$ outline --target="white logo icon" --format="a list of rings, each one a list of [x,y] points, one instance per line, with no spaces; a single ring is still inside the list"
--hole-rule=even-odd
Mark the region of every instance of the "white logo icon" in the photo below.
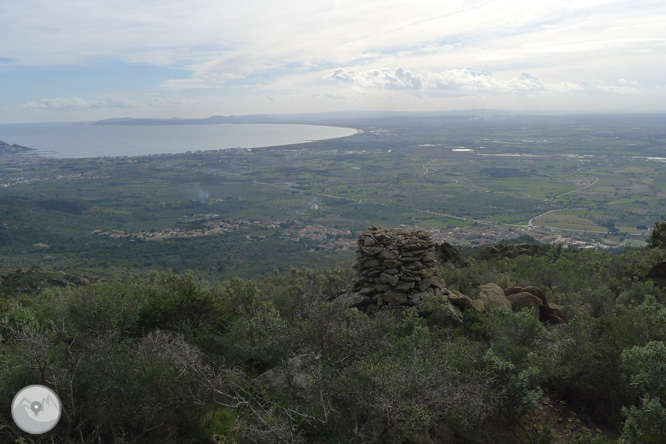
[[[11,410],[13,419],[17,426],[24,431],[31,434],[42,434],[52,429],[59,421],[61,414],[61,405],[58,396],[50,388],[40,385],[30,385],[20,390],[14,397]]]

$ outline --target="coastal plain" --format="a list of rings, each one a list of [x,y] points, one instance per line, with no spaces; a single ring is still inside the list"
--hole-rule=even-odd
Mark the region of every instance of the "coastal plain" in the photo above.
[[[54,159],[8,149],[0,159],[0,269],[25,268],[86,271],[102,274],[124,274],[169,269],[179,273],[194,268],[203,278],[218,279],[234,276],[259,277],[295,266],[320,265],[352,259],[358,232],[373,224],[426,228],[436,241],[462,246],[494,243],[527,235],[540,242],[595,248],[642,246],[650,228],[666,214],[665,119],[663,115],[548,116],[504,115],[408,115],[377,118],[331,119],[327,124],[356,128],[358,133],[349,137],[276,147],[189,152],[184,154],[76,159]]]

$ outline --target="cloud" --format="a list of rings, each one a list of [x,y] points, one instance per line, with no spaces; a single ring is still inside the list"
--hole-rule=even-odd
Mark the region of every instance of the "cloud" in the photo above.
[[[661,96],[647,94],[652,104],[664,103],[663,88],[666,84],[666,59],[658,56],[666,51],[666,3],[662,0],[580,0],[576,2],[527,2],[520,0],[421,0],[415,3],[402,0],[337,0],[333,3],[302,0],[248,0],[241,2],[230,0],[112,0],[48,2],[42,0],[0,1],[0,74],[3,84],[16,84],[25,91],[9,106],[13,108],[79,110],[138,106],[133,100],[88,99],[109,94],[143,101],[140,106],[161,106],[164,113],[169,102],[151,103],[156,94],[170,95],[177,91],[218,96],[206,101],[233,113],[248,109],[249,103],[275,111],[283,108],[267,106],[266,95],[297,112],[299,99],[305,108],[316,102],[326,106],[368,106],[381,95],[388,99],[380,105],[395,107],[388,98],[409,98],[413,107],[451,105],[456,101],[434,99],[495,97],[503,99],[512,94],[519,101],[560,93],[590,94],[626,96],[635,92],[660,91]],[[119,78],[112,86],[103,76],[53,82],[53,70],[87,76],[86,67],[109,67]],[[30,82],[42,82],[41,95],[55,98],[36,100]],[[140,70],[116,69],[131,65],[149,68]],[[175,100],[173,106],[188,105]]]
[[[177,95],[175,96],[161,98],[157,98],[150,101],[149,105],[154,106],[162,107],[190,105],[196,105],[202,103],[198,100]]]
[[[130,108],[138,106],[137,102],[122,99],[108,98],[90,101],[75,97],[67,98],[58,97],[54,98],[43,98],[36,102],[28,102],[23,105],[23,108],[30,109],[59,110],[82,110],[108,108]]]
[[[103,109],[126,108],[137,108],[146,106],[155,107],[189,106],[199,104],[199,100],[176,95],[169,97],[160,97],[143,101],[120,99],[122,98],[104,98],[88,100],[77,97],[64,98],[60,97],[52,98],[43,98],[37,102],[33,101],[25,103],[22,107],[25,109],[42,110],[84,110]]]
[[[619,79],[613,84],[585,81],[575,82],[558,82],[548,83],[529,73],[523,72],[517,77],[506,80],[498,79],[490,72],[473,68],[443,70],[438,72],[428,71],[412,71],[401,68],[396,69],[380,68],[365,70],[355,70],[339,68],[328,75],[327,79],[361,89],[380,90],[397,90],[431,96],[448,96],[452,97],[505,95],[524,96],[546,93],[584,93],[629,94],[646,91],[636,80]]]
[[[548,85],[541,81],[535,76],[528,73],[523,73],[517,78],[506,81],[498,80],[490,72],[473,68],[443,70],[438,72],[428,71],[412,71],[401,68],[393,70],[386,68],[379,68],[360,71],[338,68],[326,78],[362,88],[411,91],[434,95],[447,95],[460,96],[482,94],[517,94],[536,93],[548,90],[574,88],[564,85]]]

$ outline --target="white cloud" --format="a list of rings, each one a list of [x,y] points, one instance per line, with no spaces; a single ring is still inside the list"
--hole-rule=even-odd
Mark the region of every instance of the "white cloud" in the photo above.
[[[43,98],[36,102],[28,102],[23,105],[24,108],[29,109],[71,110],[84,110],[91,109],[114,108],[130,108],[138,106],[138,102],[121,99],[109,98],[89,101],[76,97],[65,98],[59,97],[54,98]]]
[[[500,94],[517,95],[550,91],[566,92],[580,89],[577,85],[568,83],[548,84],[539,80],[536,76],[523,72],[519,77],[507,80],[500,80],[494,77],[490,72],[473,68],[443,70],[438,72],[426,71],[410,71],[400,68],[393,70],[386,68],[382,68],[360,71],[338,68],[326,78],[362,88],[412,91],[432,95],[446,95],[455,96],[478,95],[495,95]]]
[[[46,98],[42,98],[41,100],[28,102],[22,105],[23,109],[42,110],[90,110],[105,109],[124,108],[157,107],[188,106],[200,103],[198,100],[177,95],[175,96],[154,98],[146,101],[130,100],[119,98],[111,98],[111,97],[88,100],[77,97],[62,98],[64,97]]]

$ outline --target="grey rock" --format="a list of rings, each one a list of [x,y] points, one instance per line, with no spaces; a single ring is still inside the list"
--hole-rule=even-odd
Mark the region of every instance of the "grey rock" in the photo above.
[[[383,298],[386,303],[390,305],[399,305],[403,304],[407,302],[407,294],[403,292],[399,292],[392,290],[390,290],[384,293]]]
[[[511,310],[511,305],[505,296],[503,290],[496,284],[490,283],[479,286],[479,298],[483,303],[486,309],[498,307],[508,310]]]
[[[431,287],[432,281],[429,279],[424,277],[418,286],[418,290],[422,292],[426,290]]]
[[[362,267],[366,269],[377,267],[378,267],[381,265],[381,261],[378,259],[373,259],[367,261],[362,264]]]
[[[395,250],[387,249],[383,249],[378,255],[377,253],[377,258],[383,260],[387,261],[390,260],[396,260],[399,256],[399,252]]]
[[[444,281],[441,277],[435,275],[430,278],[431,282],[432,282],[432,286],[442,289],[444,289],[446,285]]]
[[[388,269],[395,269],[399,268],[402,264],[401,262],[394,260],[384,260],[382,264],[383,268]]]
[[[443,264],[449,262],[455,266],[459,268],[464,267],[470,264],[462,256],[455,247],[448,243],[443,243],[441,244],[435,244],[435,254],[438,262]]]
[[[390,284],[391,286],[395,286],[397,285],[399,280],[399,276],[386,273],[382,273],[380,276],[380,280],[381,282]]]
[[[406,292],[414,288],[414,282],[402,282],[395,286],[395,290],[400,291],[404,291]]]

